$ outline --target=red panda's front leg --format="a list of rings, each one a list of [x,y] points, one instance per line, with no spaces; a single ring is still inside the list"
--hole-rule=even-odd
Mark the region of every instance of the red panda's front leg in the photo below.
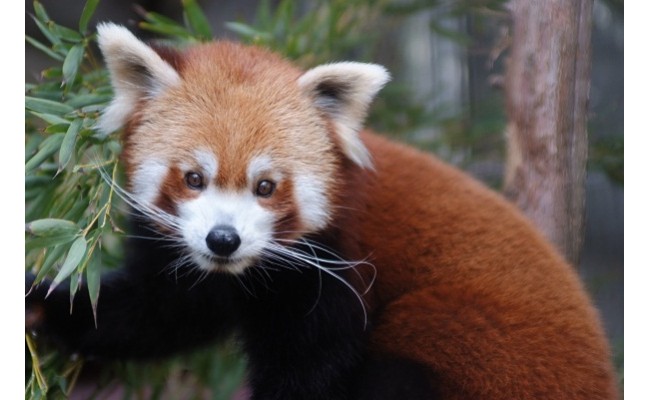
[[[110,359],[131,359],[161,357],[205,344],[230,331],[233,327],[233,308],[228,279],[221,276],[214,276],[201,280],[200,274],[180,270],[176,275],[168,269],[169,260],[161,255],[162,249],[151,248],[149,243],[130,243],[139,249],[138,256],[128,259],[125,268],[102,275],[100,294],[97,309],[96,324],[86,287],[81,287],[71,308],[68,284],[62,284],[46,296],[50,285],[46,281],[32,288],[30,282],[26,282],[26,328],[67,351],[89,356]],[[148,246],[150,251],[142,250]],[[34,277],[27,276],[28,281]]]
[[[283,269],[277,272],[269,271],[268,277],[273,287],[257,287],[253,297],[246,303],[241,315],[241,336],[243,347],[248,359],[249,379],[253,400],[303,400],[345,400],[352,399],[350,391],[365,355],[365,347],[369,325],[365,324],[363,309],[356,294],[334,277],[311,269],[289,270]]]

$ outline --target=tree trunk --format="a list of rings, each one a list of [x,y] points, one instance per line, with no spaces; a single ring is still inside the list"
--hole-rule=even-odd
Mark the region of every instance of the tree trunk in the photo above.
[[[591,50],[590,42],[593,0],[511,0],[510,7],[513,23],[511,51],[507,69],[505,85],[508,120],[507,132],[508,140],[505,193],[542,231],[573,264],[577,265],[584,238],[584,214],[587,149],[587,119]]]

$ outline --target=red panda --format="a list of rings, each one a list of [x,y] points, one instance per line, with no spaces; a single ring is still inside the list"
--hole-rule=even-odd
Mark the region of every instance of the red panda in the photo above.
[[[119,25],[103,24],[98,27],[100,48],[106,61],[116,96],[100,118],[99,129],[107,133],[123,128],[123,159],[128,183],[123,196],[134,209],[124,268],[103,275],[96,327],[87,297],[78,296],[70,316],[68,291],[56,287],[45,300],[46,284],[31,288],[25,303],[30,327],[68,350],[99,358],[156,358],[205,344],[235,332],[248,358],[248,379],[253,399],[616,399],[617,391],[608,348],[599,317],[574,271],[512,205],[468,176],[426,154],[361,128],[372,99],[390,77],[382,66],[350,62],[321,65],[305,72],[267,50],[228,42],[215,42],[178,50],[148,46]]]

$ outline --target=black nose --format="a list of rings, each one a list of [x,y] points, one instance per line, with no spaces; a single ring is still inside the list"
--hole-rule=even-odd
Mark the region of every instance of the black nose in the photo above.
[[[236,251],[241,243],[240,237],[234,227],[227,225],[216,225],[209,233],[206,238],[206,242],[209,249],[218,256],[225,257],[229,256]]]

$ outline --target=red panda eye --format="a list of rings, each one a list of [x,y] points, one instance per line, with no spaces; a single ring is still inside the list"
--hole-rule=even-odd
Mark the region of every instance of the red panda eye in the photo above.
[[[203,189],[204,186],[203,179],[202,175],[196,172],[188,172],[185,176],[185,181],[188,187],[192,189],[197,190]]]
[[[274,182],[267,180],[263,180],[258,183],[255,194],[258,196],[263,197],[270,197],[273,193],[275,189],[276,186]]]

